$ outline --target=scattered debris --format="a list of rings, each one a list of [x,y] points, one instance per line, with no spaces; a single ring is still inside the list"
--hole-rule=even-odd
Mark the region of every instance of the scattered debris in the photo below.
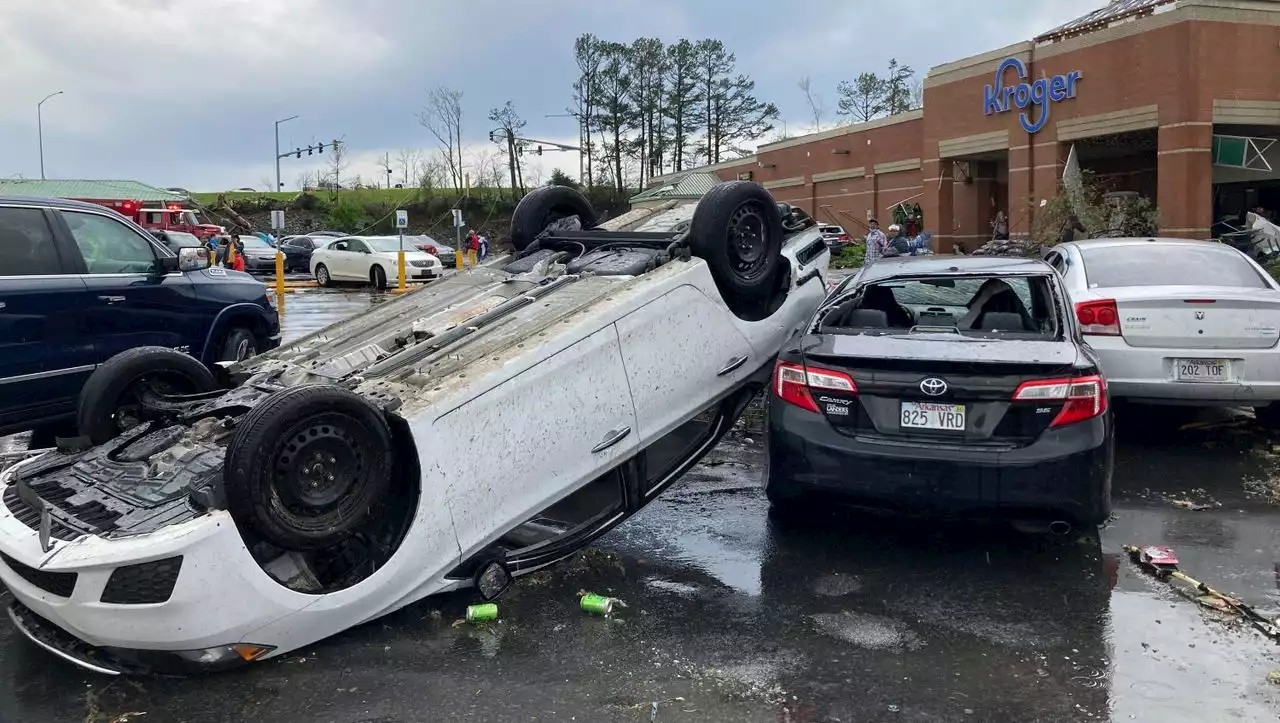
[[[1187,423],[1181,426],[1178,431],[1208,430],[1215,429],[1223,429],[1235,427],[1240,427],[1252,422],[1251,418],[1243,416],[1222,419],[1195,421]]]
[[[1169,499],[1170,504],[1177,508],[1192,511],[1201,511],[1221,508],[1221,503],[1217,502],[1209,503],[1201,503],[1183,499]]]
[[[498,609],[496,604],[491,603],[469,605],[466,610],[466,621],[471,623],[496,620],[498,616]]]
[[[1266,677],[1266,681],[1271,684],[1280,686],[1280,669],[1270,671]]]
[[[1178,568],[1178,559],[1171,548],[1164,546],[1154,546],[1142,548],[1126,545],[1124,549],[1135,563],[1162,581],[1178,580],[1190,587],[1190,591],[1180,586],[1176,588],[1178,592],[1207,608],[1238,616],[1271,639],[1280,641],[1280,626],[1262,616],[1255,609],[1238,598],[1221,592],[1189,576]]]
[[[586,612],[606,616],[611,615],[615,607],[626,608],[627,606],[623,601],[617,598],[598,595],[584,591],[579,591],[580,605],[581,609]]]

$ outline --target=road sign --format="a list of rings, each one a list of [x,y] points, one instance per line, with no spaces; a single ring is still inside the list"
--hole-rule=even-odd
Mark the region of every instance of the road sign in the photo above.
[[[407,210],[397,210],[395,224],[396,228],[401,229],[408,229],[408,214]]]
[[[464,226],[464,222],[462,212],[462,210],[456,208],[452,210],[453,216],[453,220],[455,228],[460,228]]]
[[[274,210],[270,212],[270,225],[273,230],[283,230],[285,227],[285,215],[283,210]]]

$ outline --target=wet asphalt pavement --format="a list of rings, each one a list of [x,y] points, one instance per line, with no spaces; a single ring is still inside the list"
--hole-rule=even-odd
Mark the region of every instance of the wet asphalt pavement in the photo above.
[[[880,519],[826,510],[800,522],[773,518],[759,486],[762,449],[751,417],[681,483],[583,554],[521,581],[499,603],[502,621],[484,626],[451,625],[473,598],[463,593],[434,598],[286,657],[206,678],[113,680],[83,673],[21,640],[7,623],[0,624],[0,721],[187,722],[259,720],[385,723],[417,721],[1064,721],[1267,721],[1280,716],[1280,687],[1265,680],[1280,664],[1278,645],[1193,603],[1133,568],[1120,545],[1173,545],[1188,573],[1274,614],[1280,605],[1280,445],[1246,419],[1183,430],[1165,415],[1120,418],[1113,524],[1078,541],[1033,539],[997,529]],[[283,318],[287,337],[296,338],[385,298],[371,291],[304,290],[288,294]],[[617,596],[628,606],[609,619],[586,616],[575,607],[580,589]],[[1171,498],[1211,504],[1211,509],[1193,512],[1173,505]]]

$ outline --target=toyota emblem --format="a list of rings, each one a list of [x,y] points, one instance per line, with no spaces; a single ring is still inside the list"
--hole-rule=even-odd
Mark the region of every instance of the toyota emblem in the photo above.
[[[944,394],[948,391],[948,386],[946,382],[939,378],[927,378],[920,383],[920,388],[923,393],[930,396],[939,396]]]
[[[1205,312],[1201,311],[1196,311],[1195,314],[1195,319],[1198,320],[1204,320],[1205,316]]]

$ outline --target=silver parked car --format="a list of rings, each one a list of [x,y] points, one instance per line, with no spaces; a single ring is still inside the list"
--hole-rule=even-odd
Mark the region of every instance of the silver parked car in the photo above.
[[[1243,253],[1220,243],[1162,238],[1116,238],[1062,243],[1048,252],[1044,259],[1063,275],[1084,337],[1099,354],[1112,396],[1138,402],[1200,406],[1254,406],[1263,423],[1280,425],[1280,322],[1280,285]]]

